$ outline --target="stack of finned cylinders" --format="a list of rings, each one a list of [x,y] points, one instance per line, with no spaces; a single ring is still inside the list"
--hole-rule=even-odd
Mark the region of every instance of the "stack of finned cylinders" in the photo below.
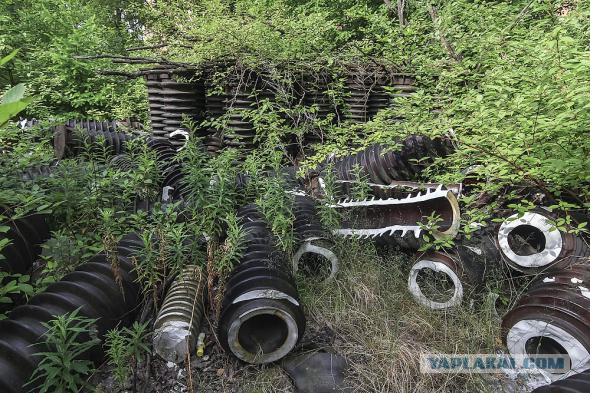
[[[304,75],[301,85],[302,104],[307,108],[309,119],[302,119],[303,121],[316,120],[320,122],[324,121],[331,117],[330,125],[339,121],[340,112],[338,106],[333,98],[327,93],[330,87],[331,77],[326,73],[321,73],[314,75]],[[304,144],[319,143],[324,143],[326,140],[325,130],[322,129],[320,125],[314,124],[311,129],[304,134]]]
[[[203,120],[205,108],[205,86],[202,78],[191,72],[172,72],[165,69],[154,71],[146,75],[146,82],[148,89],[148,95],[151,127],[153,136],[159,139],[170,139],[170,134],[178,130],[189,131],[187,124],[192,122],[197,128]],[[172,139],[172,143],[177,148],[183,145],[184,141]]]
[[[224,147],[234,147],[247,154],[257,147],[255,126],[248,113],[258,108],[261,101],[267,99],[273,99],[273,94],[253,71],[243,71],[239,76],[231,75],[222,81],[221,91],[215,88],[215,84],[211,77],[208,82],[208,88],[213,91],[207,95],[206,102],[207,115],[211,120],[220,122],[220,124],[210,126],[206,131],[206,138],[205,142],[208,152],[215,153]]]

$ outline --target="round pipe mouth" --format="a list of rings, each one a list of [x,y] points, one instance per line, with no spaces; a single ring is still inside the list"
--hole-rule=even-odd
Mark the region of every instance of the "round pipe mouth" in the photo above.
[[[299,248],[294,255],[292,261],[293,274],[298,274],[300,259],[314,258],[314,260],[320,269],[326,265],[330,267],[329,273],[324,281],[329,281],[334,279],[339,270],[339,261],[338,257],[334,252],[327,248],[312,244],[311,241],[305,241]],[[317,263],[319,259],[329,262],[327,263]]]
[[[561,233],[552,226],[548,221],[547,217],[541,214],[532,212],[528,212],[519,218],[517,214],[512,216],[500,226],[498,233],[498,244],[503,254],[509,261],[522,268],[533,268],[544,267],[558,260],[563,248],[563,241]]]
[[[428,308],[435,310],[446,309],[452,308],[458,306],[462,303],[464,291],[462,283],[457,272],[447,265],[441,262],[426,259],[422,259],[415,263],[411,269],[408,280],[408,287],[409,291],[417,302]],[[423,288],[419,285],[418,278],[419,274],[428,269],[435,272],[444,274],[452,283],[454,288],[452,296],[447,301],[441,302],[431,298],[424,294]]]
[[[251,309],[239,315],[231,324],[228,331],[228,344],[231,351],[238,358],[248,363],[261,364],[273,362],[287,355],[295,346],[299,337],[298,327],[294,318],[287,312],[280,308],[272,306],[265,306]]]
[[[526,319],[519,321],[511,327],[506,336],[506,344],[509,351],[512,355],[527,355],[533,357],[538,354],[559,355],[565,355],[569,356],[571,363],[571,369],[579,372],[584,370],[590,368],[590,354],[587,348],[570,332],[553,323],[541,320],[531,319]],[[541,371],[545,374],[548,374],[552,380],[559,379],[564,375],[560,374],[553,374],[546,371]]]
[[[433,231],[432,234],[435,239],[448,238],[455,238],[459,232],[460,228],[461,218],[461,214],[459,202],[456,196],[453,192],[449,190],[446,194],[446,198],[448,202],[451,209],[451,220],[446,229]]]

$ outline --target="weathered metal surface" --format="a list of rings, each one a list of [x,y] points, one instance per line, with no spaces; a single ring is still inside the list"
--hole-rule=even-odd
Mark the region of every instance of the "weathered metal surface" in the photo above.
[[[534,393],[585,393],[590,392],[590,369],[585,371],[567,377],[567,378],[556,381],[548,385],[537,388],[531,392]]]

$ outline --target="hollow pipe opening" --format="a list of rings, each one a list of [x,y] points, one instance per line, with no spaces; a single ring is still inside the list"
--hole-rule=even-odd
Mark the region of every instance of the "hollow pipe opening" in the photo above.
[[[240,314],[231,324],[228,331],[228,343],[230,349],[237,358],[249,363],[262,364],[275,361],[283,357],[293,349],[299,338],[299,333],[296,321],[287,311],[275,306],[263,306],[248,310]]]
[[[509,233],[507,239],[509,247],[513,250],[514,253],[520,256],[528,256],[542,252],[545,248],[546,242],[545,236],[539,228],[529,225],[519,225]]]
[[[457,272],[442,262],[423,259],[414,264],[411,269],[408,280],[408,289],[417,302],[431,309],[448,309],[460,305],[463,298],[463,286]],[[440,282],[437,283],[432,281],[433,279]]]

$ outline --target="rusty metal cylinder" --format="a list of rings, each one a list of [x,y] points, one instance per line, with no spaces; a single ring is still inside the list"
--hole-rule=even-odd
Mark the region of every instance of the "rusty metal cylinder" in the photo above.
[[[511,268],[524,272],[534,272],[560,269],[576,263],[589,262],[590,250],[584,239],[576,235],[558,230],[551,222],[555,217],[550,213],[541,209],[527,212],[520,216],[516,214],[510,217],[501,224],[497,236],[498,245],[504,260]]]
[[[75,271],[65,275],[60,281],[49,285],[45,291],[32,297],[28,304],[12,309],[8,319],[0,321],[0,391],[4,393],[23,393],[38,387],[34,386],[23,386],[29,379],[40,360],[35,354],[44,351],[43,336],[47,329],[43,324],[57,316],[72,312],[78,309],[81,316],[97,320],[96,324],[99,337],[103,337],[105,333],[119,325],[128,326],[134,319],[140,300],[140,289],[137,283],[131,256],[143,244],[139,238],[134,235],[128,235],[120,242],[116,250],[116,255],[108,255],[103,252],[96,255],[90,261],[79,266]],[[102,361],[103,353],[99,347],[80,355],[96,362]],[[113,257],[119,266],[114,273],[112,265]]]
[[[153,342],[154,350],[164,359],[175,363],[179,363],[186,360],[187,356],[195,346],[201,327],[204,314],[204,291],[206,280],[203,269],[196,265],[190,265],[185,267],[173,282],[168,290],[154,324],[154,335]]]
[[[295,346],[303,335],[305,327],[305,318],[295,282],[290,271],[290,265],[284,255],[277,250],[273,236],[262,215],[255,205],[247,205],[238,210],[238,216],[245,234],[244,251],[239,263],[233,270],[225,283],[225,287],[218,327],[219,340],[224,349],[244,362],[258,364],[274,362],[286,356]]]
[[[502,323],[503,340],[511,354],[532,356],[539,354],[568,355],[571,361],[571,369],[577,372],[590,368],[590,264],[576,264],[557,271],[541,275],[530,284],[526,292],[503,318]],[[544,371],[551,380],[561,379],[562,375],[548,373]]]

